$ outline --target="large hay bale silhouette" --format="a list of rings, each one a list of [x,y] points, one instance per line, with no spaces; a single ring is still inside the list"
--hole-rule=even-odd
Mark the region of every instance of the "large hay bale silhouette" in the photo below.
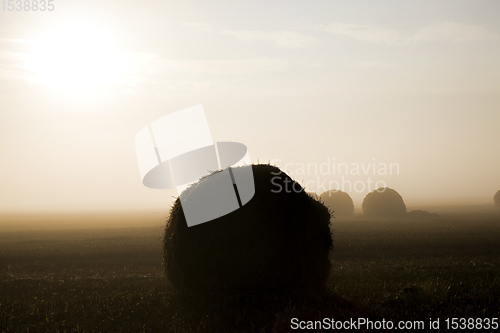
[[[495,195],[494,197],[494,201],[497,206],[500,207],[500,189]]]
[[[350,197],[348,193],[338,190],[330,190],[332,191],[327,191],[321,194],[320,198],[324,203],[328,207],[332,210],[335,217],[340,217],[351,216],[354,211],[354,206],[352,198]]]
[[[300,186],[278,168],[270,165],[253,165],[240,168],[252,168],[255,185],[255,195],[246,205],[231,213],[208,222],[188,227],[184,215],[179,198],[175,202],[168,218],[164,236],[163,252],[167,279],[180,291],[195,292],[199,295],[227,294],[237,291],[251,291],[261,292],[282,290],[288,291],[294,288],[310,290],[323,287],[328,275],[330,267],[329,253],[333,247],[330,226],[330,213],[324,205],[310,197]],[[209,186],[211,179],[210,175],[203,178],[184,191],[197,191],[198,187]],[[234,173],[239,168],[233,168]]]
[[[367,215],[373,217],[392,218],[403,217],[406,213],[406,207],[402,197],[398,192],[390,188],[386,187],[387,188],[380,188],[367,194],[362,204],[363,212]]]
[[[319,201],[320,199],[320,197],[314,192],[306,192],[308,195],[314,199]]]

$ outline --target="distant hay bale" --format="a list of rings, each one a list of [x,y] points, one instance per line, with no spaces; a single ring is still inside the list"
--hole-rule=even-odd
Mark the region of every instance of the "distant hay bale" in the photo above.
[[[406,213],[406,206],[400,194],[395,190],[385,187],[387,188],[380,188],[367,194],[362,204],[363,213],[371,217],[392,218],[404,217]]]
[[[350,197],[348,193],[338,190],[332,190],[324,192],[320,195],[320,199],[324,202],[324,204],[332,210],[335,217],[342,217],[351,216],[354,211],[354,206],[352,198]]]
[[[497,206],[500,207],[500,189],[495,195],[494,197],[494,201]]]
[[[237,291],[247,291],[266,292],[266,290],[290,290],[294,288],[304,290],[321,289],[327,279],[330,267],[329,253],[333,247],[330,226],[330,213],[324,205],[310,197],[300,186],[278,168],[270,165],[253,165],[240,168],[252,168],[255,185],[255,196],[241,208],[229,214],[208,222],[188,227],[184,215],[179,198],[175,202],[168,218],[164,236],[163,253],[167,278],[180,291],[196,292],[200,296],[216,292],[220,295]],[[211,178],[210,174],[185,191],[197,191],[199,187],[210,186]],[[234,173],[239,168],[233,168]]]

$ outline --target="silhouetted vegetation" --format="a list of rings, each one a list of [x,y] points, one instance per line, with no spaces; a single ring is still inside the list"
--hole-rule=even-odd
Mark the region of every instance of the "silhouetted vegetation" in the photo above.
[[[354,205],[352,199],[348,193],[338,190],[330,190],[332,191],[327,191],[321,194],[320,198],[324,203],[328,207],[334,212],[333,215],[337,217],[351,216],[354,212]]]
[[[390,188],[380,188],[367,194],[362,204],[363,211],[367,216],[381,218],[402,218],[406,213],[406,206],[400,194],[396,191]]]
[[[218,298],[238,292],[266,295],[271,293],[299,290],[306,292],[323,289],[330,267],[329,254],[333,246],[330,228],[330,213],[324,205],[307,195],[300,185],[276,167],[268,165],[253,165],[240,168],[252,168],[255,185],[255,194],[251,201],[236,211],[211,221],[188,228],[179,198],[174,202],[165,231],[163,252],[167,277],[179,291],[196,293],[199,299],[204,294],[209,298],[216,293]],[[188,199],[193,191],[203,190],[203,186],[210,186],[211,176],[206,176],[183,193]]]

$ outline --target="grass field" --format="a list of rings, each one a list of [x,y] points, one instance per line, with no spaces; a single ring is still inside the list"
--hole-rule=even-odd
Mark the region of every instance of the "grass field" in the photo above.
[[[275,294],[235,296],[231,299],[202,301],[194,295],[181,297],[170,288],[164,277],[161,254],[161,238],[166,212],[117,214],[3,215],[0,220],[0,332],[291,332],[291,319],[310,321],[331,318],[338,320],[369,318],[374,321],[424,321],[427,331],[429,319],[440,319],[440,331],[446,331],[445,318],[500,318],[500,212],[489,208],[476,207],[468,210],[442,209],[438,218],[400,221],[366,220],[360,215],[353,218],[333,221],[335,248],[331,256],[333,265],[328,282],[328,292],[321,295],[279,295]]]

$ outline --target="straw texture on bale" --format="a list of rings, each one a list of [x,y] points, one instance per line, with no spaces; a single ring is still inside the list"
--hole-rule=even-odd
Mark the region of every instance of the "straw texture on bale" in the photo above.
[[[306,192],[309,196],[318,201],[320,200],[320,199],[319,195],[314,192]]]
[[[252,168],[255,186],[255,195],[246,205],[229,214],[199,225],[188,227],[184,215],[179,198],[175,202],[168,218],[164,235],[163,252],[167,279],[180,291],[193,291],[202,295],[206,292],[232,292],[236,290],[264,292],[268,290],[321,289],[327,279],[330,267],[329,254],[333,247],[330,225],[330,212],[324,205],[310,197],[299,185],[277,167],[262,165],[243,166],[239,168]],[[211,179],[210,175],[201,179],[184,191],[197,191],[198,187],[206,186]],[[233,168],[236,173],[238,168]]]
[[[321,194],[320,198],[324,203],[328,207],[332,210],[335,217],[342,217],[351,216],[354,211],[354,206],[352,198],[350,197],[348,193],[338,190],[330,190],[332,191],[327,191]]]
[[[393,218],[402,217],[406,215],[406,206],[400,194],[395,190],[385,187],[387,188],[380,188],[367,194],[362,205],[363,212],[367,215],[374,217]]]
[[[494,197],[494,201],[497,206],[500,207],[500,189],[495,195]]]

